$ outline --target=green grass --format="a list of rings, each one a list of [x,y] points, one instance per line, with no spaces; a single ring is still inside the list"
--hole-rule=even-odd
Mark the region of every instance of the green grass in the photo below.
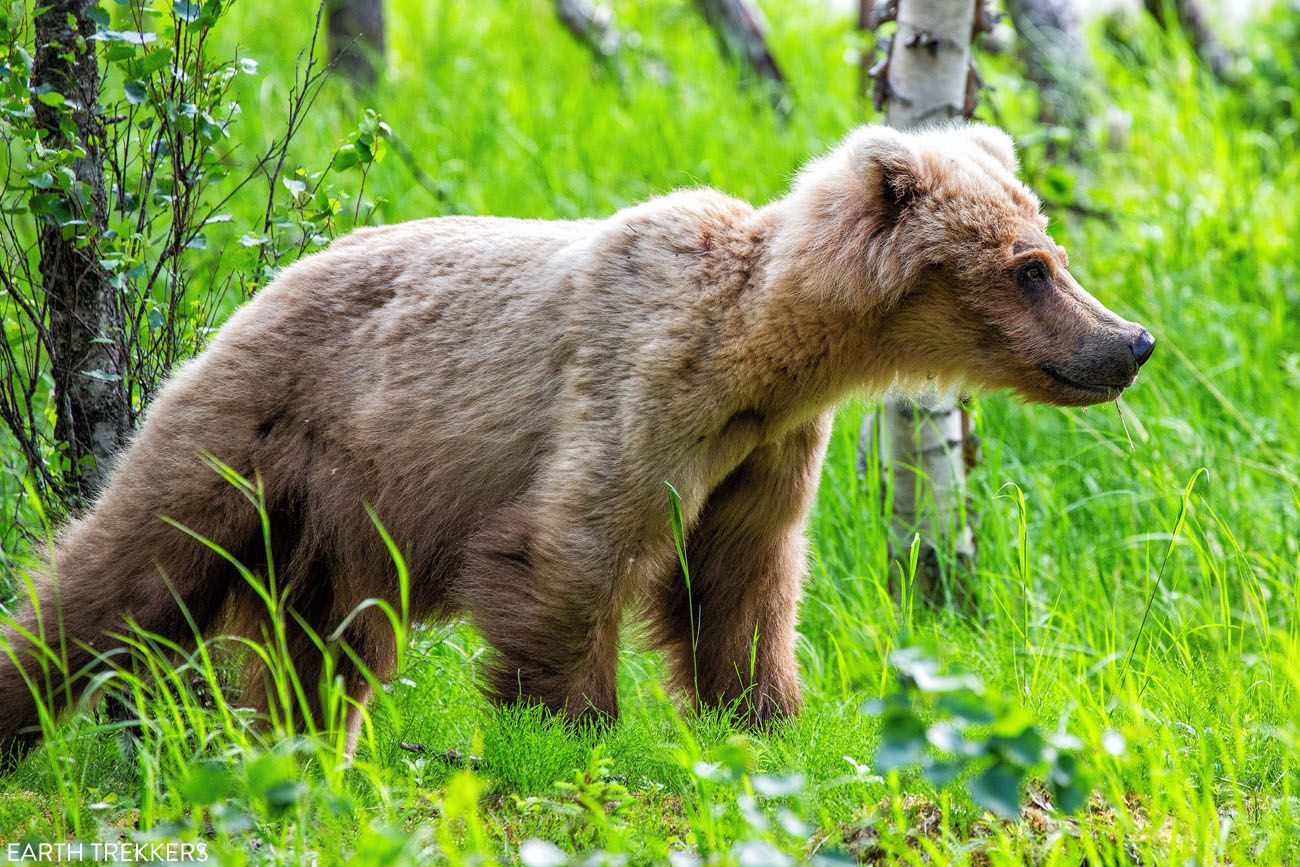
[[[0,839],[113,839],[127,831],[169,839],[209,839],[223,863],[298,862],[315,850],[321,862],[514,861],[524,840],[542,838],[569,852],[625,853],[633,863],[661,862],[674,850],[758,864],[849,849],[863,857],[961,863],[1285,863],[1300,859],[1300,589],[1300,444],[1300,282],[1297,131],[1284,97],[1300,84],[1293,58],[1300,40],[1279,11],[1244,35],[1262,65],[1239,92],[1208,81],[1183,47],[1142,26],[1125,46],[1093,43],[1110,102],[1133,119],[1126,146],[1099,152],[1088,190],[1094,217],[1054,211],[1053,233],[1070,248],[1073,273],[1109,307],[1150,327],[1160,346],[1124,406],[1132,447],[1112,407],[1062,411],[986,396],[976,407],[985,455],[972,480],[981,549],[975,608],[962,614],[893,604],[877,483],[855,470],[861,403],[841,411],[812,525],[813,556],[800,633],[807,706],[799,719],[764,733],[738,733],[723,719],[682,714],[662,690],[663,663],[628,640],[620,657],[620,723],[602,735],[576,735],[533,711],[492,711],[474,688],[482,642],[463,625],[417,631],[408,664],[375,710],[373,738],[350,770],[337,768],[337,752],[290,743],[271,748],[232,723],[185,734],[211,711],[169,711],[156,695],[148,699],[158,732],[126,758],[108,726],[82,716],[0,786]],[[856,100],[851,29],[810,4],[767,2],[775,47],[792,80],[797,109],[783,124],[723,61],[688,2],[615,3],[619,19],[672,74],[664,84],[633,62],[625,85],[599,69],[554,21],[549,3],[390,2],[390,69],[382,88],[361,102],[331,83],[310,118],[294,153],[310,169],[353,127],[361,105],[374,105],[435,185],[427,190],[393,154],[368,177],[383,222],[456,211],[553,218],[597,215],[681,185],[709,184],[758,202],[780,195],[796,167],[871,113]],[[1082,739],[1097,779],[1093,806],[1070,821],[1037,814],[1008,825],[981,814],[958,786],[938,791],[911,771],[876,781],[846,760],[872,765],[878,726],[859,706],[891,689],[889,651],[916,642],[1021,703],[1044,730],[1064,727]],[[314,9],[297,1],[238,5],[221,38],[261,61],[262,75],[244,81],[241,139],[252,150],[275,129],[297,44],[305,41]],[[1005,57],[987,64],[996,87],[983,112],[1023,138],[1035,136],[1034,96]],[[216,819],[190,802],[199,757],[217,762],[232,787]],[[1033,181],[1052,180],[1040,149],[1025,154]],[[449,749],[483,758],[477,769],[441,760]],[[19,495],[7,476],[5,514]]]

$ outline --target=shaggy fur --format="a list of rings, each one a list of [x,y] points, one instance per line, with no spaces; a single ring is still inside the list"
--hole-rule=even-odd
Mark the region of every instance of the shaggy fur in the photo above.
[[[363,506],[370,504],[410,564],[412,614],[425,620],[467,615],[495,651],[486,688],[498,701],[534,701],[578,719],[614,717],[616,639],[624,610],[638,606],[674,665],[677,684],[708,704],[734,703],[756,724],[798,709],[795,625],[805,558],[804,525],[818,482],[834,405],[850,392],[936,377],[963,387],[1009,387],[1034,400],[1076,405],[1112,398],[1136,373],[1132,343],[1140,329],[1106,311],[1073,281],[1030,192],[1016,180],[1011,140],[991,127],[966,126],[908,135],[877,127],[862,128],[800,174],[788,196],[760,209],[708,189],[677,192],[596,221],[555,222],[453,217],[357,231],[288,269],[227,323],[205,353],[174,373],[92,510],[60,533],[36,613],[21,614],[22,628],[63,637],[70,671],[91,667],[129,621],[177,642],[256,622],[259,604],[230,565],[159,517],[201,533],[256,570],[266,566],[258,514],[200,455],[210,454],[263,485],[271,513],[276,571],[298,617],[325,636],[368,596],[396,601],[395,568]],[[27,641],[10,630],[11,660],[0,662],[0,741],[21,752],[39,738]],[[392,675],[395,639],[382,617],[354,619],[343,637],[380,678]],[[693,667],[687,596],[672,547],[666,480],[680,491],[685,512],[698,643]],[[290,635],[306,684],[320,672],[322,654],[299,629]],[[56,705],[75,697],[84,675],[55,681]],[[365,679],[344,663],[341,673],[354,696],[365,701]]]

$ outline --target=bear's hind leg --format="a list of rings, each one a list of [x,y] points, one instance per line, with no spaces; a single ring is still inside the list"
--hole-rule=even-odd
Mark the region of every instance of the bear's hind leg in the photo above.
[[[257,531],[256,515],[238,493],[199,462],[181,468],[149,465],[133,451],[127,466],[89,514],[69,525],[60,535],[52,551],[47,575],[35,584],[36,598],[22,608],[0,637],[0,773],[40,741],[44,717],[54,717],[80,697],[96,675],[116,666],[131,667],[136,651],[127,649],[144,639],[191,648],[214,624],[235,585],[234,570],[222,558],[158,516],[165,515],[226,547],[237,548]],[[149,496],[148,491],[175,491],[176,503]]]
[[[396,637],[385,614],[373,607],[353,612],[339,595],[336,572],[315,559],[292,578],[297,586],[284,621],[283,647],[270,629],[265,611],[250,617],[268,651],[282,654],[282,661],[292,667],[292,678],[286,669],[277,680],[258,656],[251,657],[242,701],[265,718],[275,718],[300,731],[309,727],[329,739],[344,735],[346,756],[353,756],[362,727],[363,712],[373,695],[373,681],[384,682],[393,677],[396,660]]]
[[[594,526],[579,526],[567,517],[575,512],[559,507],[550,511],[562,517],[548,526],[520,506],[507,508],[488,522],[472,541],[457,590],[474,623],[496,654],[489,672],[488,690],[498,703],[537,703],[579,722],[609,722],[617,717],[616,683],[617,636],[622,604],[609,547]]]

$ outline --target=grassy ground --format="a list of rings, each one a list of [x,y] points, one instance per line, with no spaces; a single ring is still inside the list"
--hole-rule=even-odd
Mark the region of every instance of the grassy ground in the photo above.
[[[533,713],[491,711],[474,688],[480,640],[464,626],[417,631],[409,663],[376,712],[373,735],[350,770],[337,767],[337,753],[302,743],[260,744],[222,714],[151,699],[152,735],[126,755],[106,726],[82,717],[0,786],[0,839],[202,839],[223,863],[423,861],[559,863],[557,853],[532,839],[611,860],[776,864],[811,857],[978,863],[1283,863],[1299,859],[1300,601],[1297,591],[1300,262],[1295,251],[1299,167],[1294,100],[1296,31],[1280,13],[1246,33],[1258,65],[1248,87],[1234,91],[1207,81],[1184,50],[1139,27],[1127,45],[1094,42],[1110,101],[1133,121],[1120,150],[1100,149],[1088,190],[1092,217],[1056,209],[1053,233],[1070,248],[1074,273],[1108,306],[1149,326],[1161,345],[1125,404],[1130,441],[1112,407],[1065,411],[1020,406],[998,395],[977,403],[985,457],[972,482],[981,543],[974,609],[961,614],[893,604],[876,483],[856,471],[855,440],[864,405],[842,410],[813,523],[814,555],[800,632],[807,707],[799,719],[763,734],[737,732],[722,719],[682,715],[661,689],[662,663],[628,641],[620,663],[621,722],[602,736],[578,736]],[[643,34],[643,52],[672,73],[666,84],[633,62],[622,85],[567,38],[544,3],[390,2],[391,70],[372,103],[428,176],[422,183],[393,155],[367,179],[383,222],[452,211],[555,218],[598,214],[677,186],[705,183],[758,202],[780,194],[795,167],[870,113],[856,102],[849,24],[797,3],[768,3],[776,49],[792,79],[797,108],[785,124],[722,63],[689,3],[615,3],[621,23]],[[1051,732],[1062,727],[1081,739],[1097,788],[1089,807],[1071,819],[1031,806],[1019,822],[998,821],[976,809],[959,785],[937,790],[913,771],[878,776],[869,770],[880,732],[859,706],[893,688],[886,655],[906,644],[927,644],[945,665],[975,673]],[[254,145],[270,134],[292,63],[291,46],[306,40],[313,11],[304,1],[239,6],[223,37],[261,61],[262,75],[247,82],[241,136]],[[1035,142],[1034,97],[1005,58],[990,64],[996,89],[983,112],[1030,143],[1025,162],[1041,188],[1060,185]],[[309,119],[296,153],[309,167],[355,123],[359,103],[331,85]]]

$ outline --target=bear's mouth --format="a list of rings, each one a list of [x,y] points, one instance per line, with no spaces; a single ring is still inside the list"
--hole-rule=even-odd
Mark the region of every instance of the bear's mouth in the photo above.
[[[1054,381],[1071,389],[1088,394],[1097,398],[1098,402],[1113,400],[1119,397],[1125,388],[1131,381],[1122,385],[1103,383],[1089,383],[1074,379],[1063,373],[1049,364],[1041,364],[1038,369]]]

